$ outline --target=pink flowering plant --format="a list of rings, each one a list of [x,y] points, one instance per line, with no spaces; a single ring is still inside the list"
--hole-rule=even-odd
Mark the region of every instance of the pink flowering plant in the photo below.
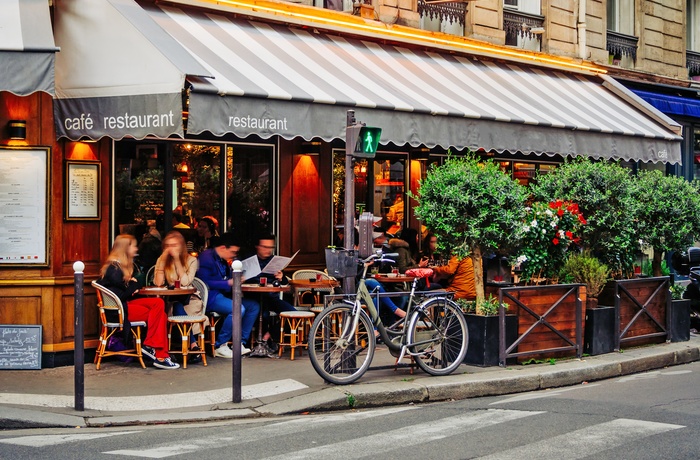
[[[515,264],[521,268],[521,279],[527,282],[533,282],[545,279],[556,281],[560,269],[563,265],[573,245],[580,245],[581,227],[587,223],[576,203],[558,200],[547,203],[536,202],[530,207],[526,207],[526,217],[520,230],[520,249]]]

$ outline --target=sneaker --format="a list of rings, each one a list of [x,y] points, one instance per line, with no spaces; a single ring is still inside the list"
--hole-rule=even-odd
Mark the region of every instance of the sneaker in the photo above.
[[[190,353],[188,356],[188,363],[191,364],[196,364],[201,362],[202,360],[201,354],[199,352],[201,351],[199,347],[196,345],[190,349]],[[195,353],[197,354],[192,354]]]
[[[173,362],[169,357],[162,360],[157,360],[159,359],[154,360],[153,365],[158,368],[163,369],[172,370],[180,368],[180,364]]]
[[[224,343],[216,349],[215,354],[218,357],[226,358],[228,359],[232,359],[233,355],[232,351],[228,346],[226,343]],[[250,350],[247,351],[250,352]]]
[[[147,346],[142,344],[141,349],[142,355],[147,357],[152,360],[156,361],[155,349],[152,347]]]
[[[241,355],[243,356],[248,354],[251,353],[251,349],[247,348],[244,344],[241,344]]]

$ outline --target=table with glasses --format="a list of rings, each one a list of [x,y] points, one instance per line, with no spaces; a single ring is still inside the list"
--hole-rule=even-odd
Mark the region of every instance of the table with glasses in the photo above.
[[[264,343],[262,339],[264,300],[265,296],[262,294],[273,293],[283,293],[291,291],[291,285],[285,285],[275,286],[270,283],[264,286],[257,284],[244,284],[241,285],[241,291],[244,293],[255,293],[259,294],[260,302],[260,311],[258,329],[257,340],[254,347],[251,352],[250,357],[261,357],[278,358],[278,355],[270,350],[268,346]]]

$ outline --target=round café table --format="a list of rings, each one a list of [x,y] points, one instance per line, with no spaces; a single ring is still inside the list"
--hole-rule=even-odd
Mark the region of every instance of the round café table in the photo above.
[[[292,289],[290,285],[278,286],[273,286],[270,282],[265,286],[261,286],[258,284],[245,284],[245,283],[241,285],[241,292],[256,293],[260,294],[260,311],[259,320],[257,341],[249,356],[252,357],[261,357],[278,358],[278,355],[272,352],[271,351],[262,340],[263,318],[264,300],[265,296],[261,294],[272,293],[288,292]]]

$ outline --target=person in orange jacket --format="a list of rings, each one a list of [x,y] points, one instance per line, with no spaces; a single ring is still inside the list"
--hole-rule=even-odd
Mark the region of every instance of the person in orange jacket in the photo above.
[[[455,299],[475,300],[476,294],[474,271],[473,264],[471,257],[466,257],[460,260],[454,255],[445,266],[430,267],[433,269],[435,278],[447,278],[448,282],[446,288],[447,291],[455,292]]]

